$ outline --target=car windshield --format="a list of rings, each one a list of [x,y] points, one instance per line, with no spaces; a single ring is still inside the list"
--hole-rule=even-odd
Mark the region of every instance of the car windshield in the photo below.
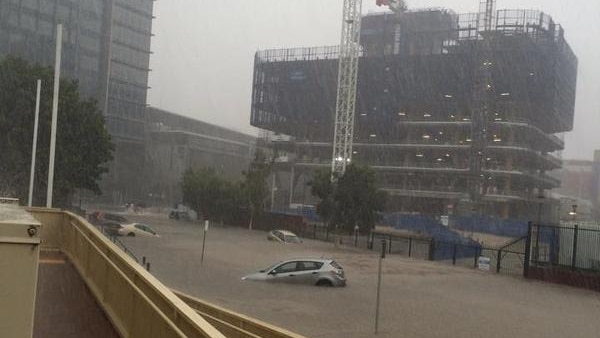
[[[275,268],[276,267],[282,263],[280,262],[278,262],[270,265],[266,268],[259,271],[260,272],[268,272]]]
[[[5,331],[5,323],[33,329],[32,337],[114,337],[122,335],[211,337],[217,330],[228,336],[288,336],[342,338],[439,337],[600,337],[600,0],[0,0],[0,206],[13,202],[39,222],[11,232],[0,212],[0,307],[14,310],[26,305],[40,310],[14,319],[18,311],[0,311],[1,337],[20,337],[28,332]],[[4,278],[16,278],[15,288],[5,288]],[[25,278],[17,270],[18,266],[35,275]],[[297,262],[271,274],[282,262]],[[33,300],[20,297],[26,285]],[[188,294],[176,299],[171,289]]]

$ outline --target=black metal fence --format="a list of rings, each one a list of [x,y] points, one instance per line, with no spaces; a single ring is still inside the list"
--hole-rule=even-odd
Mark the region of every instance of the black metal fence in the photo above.
[[[600,229],[576,225],[567,225],[557,226],[532,224],[529,231],[530,241],[530,261],[531,266],[560,268],[588,272],[596,272],[600,273]]]
[[[372,231],[367,235],[358,233],[352,234],[334,235],[334,231],[329,231],[328,227],[317,224],[312,224],[302,231],[301,237],[319,240],[333,242],[337,239],[343,245],[372,250],[379,250],[379,244],[382,240],[386,242],[386,249],[388,254],[440,262],[453,265],[479,269],[502,274],[522,276],[524,271],[525,259],[526,236],[516,239],[501,247],[494,248],[471,244],[472,241],[459,242],[439,241],[426,236],[409,234],[403,235]]]

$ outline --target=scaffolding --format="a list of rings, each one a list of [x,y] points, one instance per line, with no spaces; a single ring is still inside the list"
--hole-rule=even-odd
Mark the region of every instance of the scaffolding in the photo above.
[[[518,216],[537,208],[536,196],[558,185],[546,172],[560,167],[560,160],[551,154],[564,149],[564,143],[555,134],[571,130],[573,122],[577,60],[564,37],[564,31],[545,13],[527,10],[496,10],[488,33],[480,34],[479,13],[457,14],[448,10],[408,11],[399,16],[387,14],[371,14],[363,18],[361,34],[362,54],[360,58],[356,107],[353,161],[371,166],[377,170],[381,187],[398,194],[393,198],[401,208],[440,215],[452,204],[455,210],[459,209],[457,200],[466,199],[480,205],[480,214],[501,214],[499,205],[510,205]],[[251,125],[290,136],[291,140],[271,142],[273,146],[290,155],[285,171],[293,168],[294,177],[283,181],[304,182],[306,178],[298,179],[302,172],[331,166],[332,134],[336,101],[338,48],[332,46],[322,47],[258,51],[255,60]],[[287,190],[293,202],[294,186]]]

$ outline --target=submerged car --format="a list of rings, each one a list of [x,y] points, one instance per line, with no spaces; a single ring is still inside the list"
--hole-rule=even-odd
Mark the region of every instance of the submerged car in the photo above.
[[[183,220],[187,221],[191,220],[191,217],[188,211],[176,210],[172,210],[169,214],[169,219],[179,220]]]
[[[124,227],[120,224],[120,223],[112,221],[102,221],[97,224],[101,227],[100,228],[106,235],[111,236],[116,236],[120,235],[118,231]]]
[[[147,225],[140,223],[132,223],[128,224],[123,224],[119,230],[118,228],[118,234],[124,236],[128,236],[133,237],[138,235],[152,237],[160,237],[152,228]]]
[[[267,239],[281,243],[295,243],[297,244],[302,243],[302,240],[295,234],[289,231],[283,230],[274,230],[269,232]]]
[[[328,259],[316,259],[308,258],[306,259],[298,259],[282,261],[276,263],[267,268],[255,273],[242,277],[242,280],[277,282],[299,284],[308,284],[320,286],[336,286],[340,287],[346,285],[346,280],[343,269],[339,264],[332,260]]]

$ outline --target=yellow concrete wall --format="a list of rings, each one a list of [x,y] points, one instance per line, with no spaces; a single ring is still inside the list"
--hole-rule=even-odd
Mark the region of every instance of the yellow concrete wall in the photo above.
[[[21,338],[32,338],[34,310],[35,306],[35,293],[37,282],[37,276],[39,252],[39,245],[34,243],[9,243],[0,239],[0,283],[0,337]]]
[[[67,255],[121,336],[127,338],[176,338],[198,338],[202,337],[221,338],[227,337],[254,338],[258,337],[273,338],[304,338],[304,337],[246,316],[219,307],[185,295],[178,296],[165,286],[84,219],[71,213],[53,209],[31,208],[31,212],[42,225],[41,237],[44,248],[57,248]]]
[[[150,274],[135,262],[84,219],[71,213],[48,209],[32,208],[30,210],[36,219],[40,221],[44,230],[40,235],[46,247],[60,249],[71,261],[97,300],[120,335],[125,338],[184,338],[198,338],[202,337],[221,338],[226,337],[207,322]]]

